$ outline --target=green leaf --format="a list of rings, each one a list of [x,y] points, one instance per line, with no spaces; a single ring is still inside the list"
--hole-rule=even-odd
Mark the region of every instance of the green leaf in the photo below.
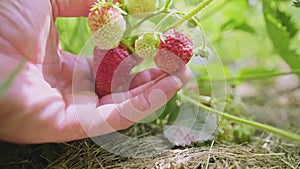
[[[164,125],[164,135],[173,145],[178,146],[190,146],[194,143],[198,143],[206,141],[214,138],[215,134],[218,124],[216,116],[211,114],[204,110],[200,109],[196,106],[189,103],[183,100],[181,106],[180,111],[176,120],[172,125]]]
[[[277,8],[275,12],[275,16],[282,25],[286,30],[290,37],[291,38],[293,38],[296,34],[298,32],[298,28],[296,24],[291,20],[291,16],[286,13],[285,13],[281,11]]]
[[[162,120],[166,120],[168,124],[172,124],[176,119],[178,115],[180,107],[179,106],[177,103],[178,101],[178,96],[177,94],[173,96],[168,102],[164,108],[164,112],[160,115],[159,119]]]
[[[273,44],[275,50],[290,66],[293,70],[299,68],[300,66],[300,55],[295,51],[291,49],[290,48],[291,44],[291,40],[290,39],[295,35],[298,30],[296,32],[296,27],[294,23],[292,22],[291,17],[287,14],[283,12],[280,12],[279,8],[277,3],[272,1],[264,0],[263,3],[263,11],[266,24],[269,35],[270,38]],[[296,74],[300,77],[300,73]]]
[[[89,39],[90,39],[91,35],[87,22],[87,18],[86,18],[80,17],[82,18],[58,18],[56,21],[56,25],[60,35],[60,40],[61,46],[64,51],[67,51],[75,54],[79,54],[86,43]]]
[[[235,20],[229,20],[229,21],[222,25],[221,29],[222,31],[233,30],[231,29],[236,30],[240,30],[251,34],[255,34],[256,32],[254,28],[244,21],[240,22]]]
[[[249,142],[249,141],[254,134],[256,129],[252,126],[246,125],[242,123],[237,123],[236,121],[227,119],[226,118],[222,118],[219,123],[217,138],[218,140],[222,140],[231,142],[240,143]],[[228,96],[226,105],[225,110],[229,114],[245,119],[252,120],[252,118],[241,105],[241,102],[236,100],[237,99],[229,97]]]
[[[293,2],[293,6],[298,7],[299,9],[300,5],[300,0],[294,0]]]

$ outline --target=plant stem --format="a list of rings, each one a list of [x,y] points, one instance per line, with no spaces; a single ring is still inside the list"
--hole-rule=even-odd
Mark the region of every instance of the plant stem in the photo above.
[[[156,26],[154,29],[154,31],[156,31],[157,32],[162,24],[172,15],[176,14],[178,12],[174,11],[176,12],[171,12],[166,15]]]
[[[203,79],[206,80],[216,82],[221,81],[225,81],[229,82],[227,81],[242,80],[248,80],[259,79],[272,77],[279,76],[287,75],[292,74],[300,73],[300,69],[295,69],[293,70],[292,70],[288,72],[274,72],[268,73],[256,74],[252,74],[241,76],[235,77],[231,77],[223,79]]]
[[[234,2],[236,1],[228,0],[223,0],[223,2],[219,3],[214,6],[214,8],[210,8],[204,13],[203,14],[201,17],[201,21],[202,21],[209,18],[210,16],[216,14],[216,11],[220,11],[222,9],[226,6],[230,4],[230,2]],[[218,2],[220,2],[219,0]]]
[[[170,26],[167,30],[171,29],[178,26],[186,21],[190,19],[204,8],[210,4],[213,0],[207,0],[203,2],[196,7],[191,11],[188,13],[181,19]]]
[[[193,104],[198,106],[203,109],[215,114],[220,115],[223,117],[245,124],[258,128],[274,133],[287,138],[295,141],[300,142],[300,135],[294,134],[277,128],[264,124],[249,120],[244,119],[228,114],[214,109],[204,105],[193,99],[187,96],[182,94],[181,97],[187,101]]]
[[[137,28],[143,23],[151,18],[163,13],[163,11],[161,11],[151,14],[148,16],[144,18],[131,28],[131,30],[133,30]]]
[[[169,8],[171,5],[173,1],[174,0],[167,0],[167,1],[162,11],[166,13],[169,13]]]

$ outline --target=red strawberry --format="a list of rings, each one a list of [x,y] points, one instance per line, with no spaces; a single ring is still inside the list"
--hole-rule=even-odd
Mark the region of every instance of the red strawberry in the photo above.
[[[99,97],[101,97],[107,94],[111,93],[115,90],[123,83],[129,78],[131,70],[136,64],[137,66],[137,61],[135,57],[134,56],[129,54],[129,53],[125,48],[120,45],[118,47],[113,49],[107,50],[102,50],[96,47],[94,49],[94,60],[93,71],[95,79],[95,90]]]
[[[169,73],[171,73],[175,72],[184,68],[191,58],[193,54],[193,44],[191,40],[186,35],[182,33],[177,30],[171,30],[167,31],[163,36],[163,40],[160,40],[160,42],[156,56],[155,55],[154,60],[158,68]]]
[[[95,44],[98,48],[106,50],[114,48],[118,46],[121,40],[126,29],[126,22],[122,14],[126,13],[117,6],[110,2],[105,2],[105,0],[104,1],[100,1],[98,2],[92,7],[88,17],[88,24],[93,34],[94,42]]]

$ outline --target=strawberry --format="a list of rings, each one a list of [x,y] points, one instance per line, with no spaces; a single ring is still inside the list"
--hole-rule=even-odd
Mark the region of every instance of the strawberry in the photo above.
[[[137,55],[144,58],[151,58],[155,56],[156,55],[159,43],[159,38],[152,33],[144,33],[142,36],[138,37],[138,38],[135,42],[135,50]]]
[[[93,69],[95,84],[95,90],[98,96],[101,97],[114,91],[123,83],[129,78],[131,70],[138,62],[137,58],[129,53],[123,46],[119,45],[118,47],[108,50],[102,50],[96,47],[94,48]]]
[[[191,58],[193,54],[193,44],[189,37],[182,33],[177,30],[172,29],[168,31],[163,35],[163,39],[160,42],[156,56],[155,55],[154,60],[158,68],[169,73],[171,73],[175,72],[184,68]]]
[[[116,5],[111,2],[107,2],[104,0],[100,1],[99,1],[94,5],[92,6],[91,11],[88,16],[88,24],[90,28],[93,35],[95,46],[96,46],[101,49],[106,50],[114,48],[118,46],[121,40],[126,29],[126,22],[122,14],[126,13],[122,10]]]
[[[133,15],[134,14],[141,14],[146,13],[153,12],[157,9],[158,5],[158,1],[156,0],[127,0],[127,4],[126,5],[128,13]]]

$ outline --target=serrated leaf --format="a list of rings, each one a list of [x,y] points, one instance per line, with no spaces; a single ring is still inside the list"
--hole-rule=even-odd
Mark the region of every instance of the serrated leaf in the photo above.
[[[294,0],[293,2],[293,6],[298,7],[299,9],[300,5],[300,0]]]
[[[296,34],[298,31],[297,25],[292,21],[291,16],[286,13],[281,11],[277,8],[275,12],[275,16],[286,30],[288,33],[291,39],[292,38],[296,35]]]
[[[275,51],[289,64],[292,69],[298,69],[300,66],[300,55],[295,51],[291,49],[290,48],[291,42],[290,40],[293,35],[294,37],[295,28],[288,14],[283,14],[283,12],[278,12],[279,10],[277,6],[276,2],[265,0],[263,2],[263,11],[269,36],[273,44]],[[300,77],[300,73],[296,74]]]
[[[217,127],[218,126],[217,122],[217,118],[215,115],[198,108],[198,107],[183,101],[181,105],[179,113],[177,118],[172,125],[168,125],[164,126],[164,134],[167,139],[173,144],[177,146],[189,146],[194,143],[206,141],[213,138]]]
[[[256,32],[254,28],[244,21],[243,22],[239,22],[235,20],[230,20],[224,24],[223,25],[221,28],[222,31],[233,30],[231,29],[236,30],[240,30],[251,34],[255,34]]]

